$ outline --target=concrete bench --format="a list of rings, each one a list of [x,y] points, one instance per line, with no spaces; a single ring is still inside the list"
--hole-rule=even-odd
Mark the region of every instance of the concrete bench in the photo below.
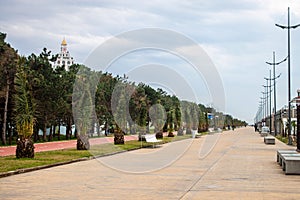
[[[300,176],[300,154],[299,154],[296,156],[291,156],[291,153],[290,156],[283,156],[282,164],[282,168],[284,172],[285,170],[285,174],[299,174]]]
[[[300,153],[299,155],[296,151],[296,153],[280,154],[280,156],[279,161],[280,159],[279,163],[283,168],[283,162],[284,158],[291,157],[300,157]]]
[[[156,134],[147,134],[144,136],[147,143],[152,143],[153,145],[153,149],[156,145],[157,144],[161,142],[163,141],[161,140],[157,140],[156,136],[154,135]]]
[[[267,144],[275,144],[275,137],[271,136],[267,136],[265,137],[264,138],[264,143]]]
[[[261,138],[262,137],[264,137],[268,136],[268,133],[260,133]]]
[[[295,154],[298,152],[294,150],[277,150],[277,162],[281,167],[282,163],[282,158],[283,158],[282,154]]]
[[[197,138],[201,137],[201,133],[196,133],[195,136],[195,138]]]

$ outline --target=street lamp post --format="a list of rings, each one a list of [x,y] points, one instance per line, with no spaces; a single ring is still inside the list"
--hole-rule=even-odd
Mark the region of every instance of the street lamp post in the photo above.
[[[300,89],[298,89],[297,92],[298,95],[291,101],[294,103],[296,103],[297,109],[297,151],[300,152]]]
[[[274,85],[273,83],[274,88],[274,92],[275,94],[275,85],[276,79],[278,79],[281,75],[281,74],[276,77],[272,78],[271,77],[271,69],[270,72],[270,78],[264,78],[265,80],[270,81],[270,86],[266,86],[269,87],[270,87],[270,101],[271,102],[271,95],[272,90],[271,87],[272,89],[271,81],[274,80]],[[276,113],[276,106],[274,106],[274,129],[276,130],[275,117]],[[271,123],[272,119],[271,121],[272,111],[271,112],[272,108],[271,103],[270,104],[270,127],[273,125]],[[274,94],[274,104],[276,103],[276,97]],[[271,129],[273,128],[270,128],[270,131],[271,133]],[[276,137],[276,132],[275,130],[275,135]]]
[[[265,92],[263,92],[261,93],[265,96],[261,99],[263,99],[265,103],[264,108],[265,112],[264,110],[265,113],[264,118],[265,125],[264,123],[264,126],[268,125],[266,124],[267,122],[267,117],[269,114],[269,109],[268,111],[269,104],[268,100],[269,96],[268,85],[267,86],[263,85],[261,85],[265,88]]]
[[[287,29],[288,31],[288,127],[288,145],[292,145],[291,132],[291,90],[290,92],[291,88],[290,71],[290,36],[290,31],[291,27],[293,29],[297,28],[300,24],[294,25],[295,26],[290,26],[290,9],[288,6],[288,24],[287,26],[276,24],[275,25],[283,29]]]
[[[272,85],[271,81],[272,81],[271,75],[271,71],[270,69],[270,74],[269,78],[264,78],[267,82],[267,86],[265,86],[263,87],[267,87],[267,91],[269,88],[269,99],[270,97],[269,102],[269,114],[270,116],[269,123],[270,135],[272,132],[272,105],[271,100],[272,102],[271,98],[271,94],[272,90],[271,89]],[[269,82],[270,80],[270,84]]]
[[[274,77],[276,76],[275,67],[275,66],[280,64],[286,61],[288,59],[286,58],[283,60],[279,62],[276,62],[275,56],[275,52],[273,50],[273,61],[272,63],[268,62],[265,62],[268,64],[273,66],[273,77],[274,93],[274,133],[275,137],[277,134],[277,130],[276,115],[277,110],[276,105],[276,79],[280,77],[280,74],[278,77]]]

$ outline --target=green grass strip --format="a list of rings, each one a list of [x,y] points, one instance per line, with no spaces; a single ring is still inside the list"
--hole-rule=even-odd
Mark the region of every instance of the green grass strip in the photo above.
[[[88,158],[114,154],[117,153],[136,149],[141,148],[146,148],[151,147],[153,145],[145,142],[135,141],[129,141],[122,145],[115,145],[110,143],[91,146],[91,150],[85,151],[81,150],[81,151],[74,149],[76,148],[51,151],[41,152],[35,153],[35,157],[31,159],[28,158],[16,159],[15,155],[11,156],[0,157],[0,173],[3,173],[18,170],[26,169],[36,167],[59,164],[57,163],[69,162],[84,158]],[[186,135],[182,136],[177,136],[172,138],[164,137],[162,143],[165,143],[191,138],[191,135]]]

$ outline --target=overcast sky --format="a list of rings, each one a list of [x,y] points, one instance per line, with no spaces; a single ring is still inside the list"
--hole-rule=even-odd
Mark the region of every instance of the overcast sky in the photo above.
[[[39,54],[45,46],[54,53],[58,53],[60,49],[60,44],[63,38],[67,40],[69,51],[77,63],[84,63],[92,51],[100,45],[113,37],[128,31],[146,28],[159,28],[173,31],[191,39],[205,51],[214,64],[223,83],[226,105],[223,111],[248,122],[252,123],[259,104],[259,99],[263,90],[264,78],[269,76],[270,66],[264,63],[272,60],[272,52],[276,51],[277,62],[287,57],[287,31],[275,27],[275,23],[287,24],[287,8],[291,7],[291,25],[300,23],[300,2],[293,0],[199,0],[191,1],[173,0],[163,1],[159,0],[143,1],[128,0],[124,1],[110,0],[88,1],[72,0],[68,1],[2,0],[0,8],[0,31],[7,34],[7,41],[24,56],[33,53]],[[166,52],[147,50],[124,56],[117,60],[111,68],[111,72],[123,74],[125,70],[119,66],[143,66],[139,70],[151,63],[155,63],[155,67],[171,66],[178,69],[188,64]],[[296,91],[300,86],[300,28],[291,31],[292,96],[296,96]],[[287,62],[277,66],[277,74],[282,74],[277,83],[277,108],[284,106],[287,101]],[[205,94],[210,93],[209,86],[203,91],[203,97],[199,101],[205,105],[214,104]],[[179,70],[179,74],[184,77],[179,79],[194,79],[193,74],[189,75]],[[177,74],[168,73],[165,75],[177,77],[174,81],[178,84]],[[202,77],[203,86],[207,77]],[[127,69],[127,75],[133,69]],[[132,75],[139,74],[142,80],[141,75],[135,71]]]

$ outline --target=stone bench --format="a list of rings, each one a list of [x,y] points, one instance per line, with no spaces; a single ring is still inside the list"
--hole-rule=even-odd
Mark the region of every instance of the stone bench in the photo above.
[[[282,164],[283,154],[287,155],[288,154],[295,154],[298,152],[294,150],[277,150],[277,162],[281,167]]]
[[[271,136],[267,136],[265,137],[264,138],[264,143],[267,144],[275,144],[275,137]]]
[[[280,159],[279,163],[282,167],[283,163],[284,158],[291,157],[300,157],[300,153],[299,155],[296,151],[296,153],[280,154],[280,156],[279,161]]]
[[[196,133],[195,136],[195,138],[200,138],[202,134],[200,133]]]
[[[282,168],[284,172],[285,170],[285,174],[299,174],[300,176],[300,154],[298,153],[296,157],[296,155],[292,156],[291,155],[290,153],[289,156],[283,156],[282,163]]]
[[[157,144],[162,142],[162,140],[157,140],[156,136],[154,135],[156,134],[147,134],[144,136],[147,143],[152,143],[153,145],[153,149],[156,145]]]
[[[260,133],[261,138],[262,137],[264,137],[268,136],[268,133]]]

